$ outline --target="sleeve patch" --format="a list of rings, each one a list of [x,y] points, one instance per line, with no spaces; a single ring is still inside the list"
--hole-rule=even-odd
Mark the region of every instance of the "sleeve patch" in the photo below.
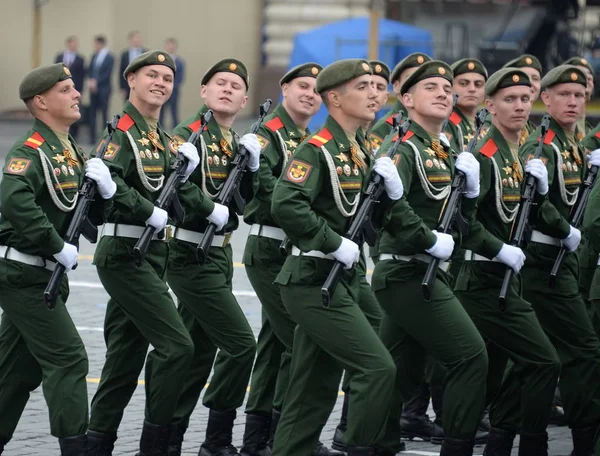
[[[21,175],[25,174],[26,170],[27,170],[31,163],[31,159],[19,158],[12,158],[6,167],[6,172],[10,174]]]
[[[270,143],[270,141],[266,138],[260,135],[256,135],[257,138],[259,143],[261,146],[261,151],[263,151],[267,148]]]
[[[116,156],[120,148],[120,146],[115,143],[111,142],[110,142],[107,147],[106,151],[103,158],[107,160],[113,160]]]
[[[181,136],[177,135],[173,135],[173,136],[169,142],[169,149],[171,153],[176,154],[177,154],[179,147],[185,142],[186,142]]]
[[[313,166],[309,164],[296,159],[294,159],[288,166],[287,171],[285,175],[285,179],[296,184],[301,184],[305,182],[310,174]]]

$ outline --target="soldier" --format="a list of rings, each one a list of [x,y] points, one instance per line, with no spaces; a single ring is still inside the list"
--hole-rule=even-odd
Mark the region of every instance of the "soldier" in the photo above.
[[[0,306],[3,310],[0,328],[0,408],[3,412],[0,427],[0,454],[12,436],[32,391],[42,384],[49,413],[51,433],[58,438],[62,456],[86,456],[86,433],[88,425],[87,385],[88,361],[85,348],[65,305],[69,292],[67,275],[63,279],[55,309],[49,313],[43,301],[43,292],[57,263],[63,264],[68,273],[77,263],[78,247],[63,241],[77,203],[78,189],[85,174],[96,182],[102,199],[110,199],[115,193],[115,185],[106,166],[98,159],[86,160],[84,153],[69,134],[69,127],[81,117],[79,109],[80,94],[75,88],[69,69],[62,63],[32,69],[23,79],[19,88],[19,96],[35,120],[31,129],[11,148],[6,157],[0,189],[1,220],[0,225]],[[103,203],[95,203],[94,208],[97,213]]]
[[[582,71],[586,77],[586,82],[587,82],[585,91],[586,97],[586,102],[590,102],[592,96],[594,91],[594,68],[585,58],[579,57],[573,57],[562,63],[566,65],[574,65]],[[587,135],[592,128],[590,122],[586,120],[585,112],[577,124],[577,140],[582,141],[585,135]]]
[[[407,108],[412,124],[395,159],[406,190],[404,197],[386,208],[380,245],[381,252],[372,279],[375,294],[384,311],[380,335],[395,361],[398,371],[383,443],[389,454],[396,454],[400,440],[399,407],[403,397],[408,399],[422,379],[426,353],[448,368],[445,380],[443,418],[445,435],[441,455],[472,455],[475,434],[483,411],[487,369],[487,357],[485,345],[475,326],[450,287],[451,277],[445,272],[454,246],[453,236],[434,230],[450,189],[450,183],[456,167],[466,174],[466,193],[462,205],[463,213],[468,214],[474,212],[479,191],[479,164],[472,154],[460,154],[455,161],[451,148],[439,140],[442,126],[452,109],[452,69],[440,60],[422,64],[405,82],[401,89],[403,105]],[[424,301],[421,285],[423,275],[433,256],[442,260],[430,303]],[[379,154],[384,154],[398,138],[392,138],[381,147]]]
[[[388,101],[389,91],[388,89],[390,81],[390,69],[384,62],[377,60],[371,60],[369,63],[373,71],[373,80],[377,93],[376,104],[377,102],[376,113],[385,107]],[[365,132],[368,140],[368,128]]]
[[[256,351],[256,343],[250,326],[232,291],[233,264],[230,237],[239,224],[236,209],[216,204],[224,217],[214,238],[205,265],[198,264],[196,250],[210,221],[200,216],[188,217],[175,231],[168,268],[168,282],[179,300],[178,311],[194,342],[195,352],[175,411],[173,423],[174,432],[170,444],[171,454],[180,454],[183,437],[191,415],[206,384],[214,363],[215,371],[203,398],[203,404],[210,409],[206,432],[206,438],[199,451],[200,456],[220,456],[237,455],[237,450],[232,445],[232,431],[237,409],[243,403]],[[202,115],[210,108],[214,114],[201,136],[200,143],[202,157],[201,164],[190,179],[209,201],[215,199],[226,180],[239,147],[244,146],[250,155],[247,172],[240,183],[241,196],[247,200],[252,194],[252,174],[259,169],[260,145],[255,135],[249,133],[240,139],[232,128],[235,118],[247,104],[248,74],[245,65],[237,59],[226,58],[216,63],[206,72],[201,81],[201,96],[205,103],[196,114],[185,120],[174,129],[171,149],[175,150],[198,129]]]
[[[349,455],[374,455],[386,417],[387,403],[392,391],[394,372],[392,360],[358,304],[360,274],[352,269],[359,257],[359,246],[343,236],[359,204],[361,189],[369,174],[370,153],[359,144],[360,127],[374,118],[376,92],[372,82],[371,69],[366,59],[349,59],[332,63],[317,76],[317,88],[329,113],[322,130],[313,135],[298,148],[279,179],[272,197],[272,215],[292,241],[293,247],[277,278],[284,305],[296,325],[290,380],[273,448],[273,456],[305,456],[313,449],[322,428],[334,406],[343,368],[350,373],[350,405],[345,441]],[[373,166],[384,178],[388,197],[395,200],[402,195],[401,181],[390,160],[382,159]],[[335,260],[342,262],[346,269],[335,291],[329,309],[322,306],[321,288]]]
[[[548,436],[546,430],[560,366],[556,351],[544,333],[529,303],[521,297],[519,278],[514,275],[505,311],[501,311],[497,300],[508,265],[517,275],[526,260],[522,250],[509,244],[511,231],[518,212],[521,189],[524,175],[518,152],[521,132],[526,126],[531,107],[531,83],[526,73],[517,68],[508,67],[500,70],[492,75],[485,85],[486,106],[493,118],[491,127],[479,143],[475,154],[480,163],[481,174],[477,213],[465,240],[466,260],[456,280],[455,293],[487,342],[489,363],[487,403],[492,402],[490,415],[491,427],[485,451],[486,456],[502,456],[510,454],[515,434],[520,433],[519,456],[544,456],[548,454]],[[502,420],[507,411],[496,400],[508,357],[518,366],[523,374],[520,379],[522,400],[520,427],[513,428]],[[537,200],[542,200],[548,189],[547,171],[540,159],[529,160],[525,170],[538,179]]]
[[[166,226],[168,213],[154,205],[176,155],[169,152],[168,137],[158,125],[159,111],[171,94],[176,67],[169,54],[159,51],[148,51],[131,60],[123,75],[132,90],[104,159],[117,186],[113,207],[104,214],[105,221],[94,259],[100,280],[110,297],[106,310],[105,325],[106,358],[97,392],[93,397],[88,444],[92,454],[103,456],[111,454],[124,410],[137,386],[139,375],[146,360],[146,409],[140,445],[140,456],[164,456],[167,451],[169,428],[194,350],[192,341],[178,314],[164,279],[169,249],[167,242],[172,227]],[[178,192],[188,213],[215,219],[215,205],[193,185],[187,181]],[[164,230],[168,235],[160,239],[156,234],[140,268],[133,263],[133,248],[146,225],[153,226],[158,234]],[[184,176],[186,180],[200,160],[194,145],[186,142],[178,149],[188,160]],[[154,347],[147,356],[149,344]]]

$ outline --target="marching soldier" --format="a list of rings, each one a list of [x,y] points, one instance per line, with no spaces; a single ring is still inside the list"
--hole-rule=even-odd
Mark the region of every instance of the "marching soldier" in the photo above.
[[[395,455],[400,441],[399,415],[402,398],[408,399],[422,378],[427,353],[446,366],[443,418],[445,435],[441,455],[472,455],[475,434],[483,411],[486,386],[487,358],[485,345],[472,321],[452,291],[450,284],[451,278],[446,272],[454,246],[453,236],[434,230],[450,189],[450,183],[456,168],[467,174],[466,194],[461,209],[467,214],[474,212],[479,191],[479,166],[472,154],[460,154],[455,161],[451,148],[440,142],[441,129],[452,109],[452,69],[441,61],[431,61],[420,66],[405,82],[401,89],[402,101],[412,121],[411,128],[405,137],[395,160],[406,189],[404,197],[392,203],[385,212],[379,258],[372,279],[375,294],[384,311],[380,335],[393,357],[398,370],[383,442],[386,451]],[[423,275],[433,257],[442,260],[430,302],[424,302],[421,284]],[[399,138],[393,138],[382,146],[378,154],[383,154]]]
[[[123,75],[132,90],[104,158],[117,187],[112,206],[104,215],[105,221],[94,259],[99,277],[110,298],[107,306],[104,329],[107,352],[99,386],[93,399],[88,440],[90,454],[105,456],[111,454],[124,410],[137,386],[140,373],[146,361],[146,399],[145,417],[140,444],[140,456],[161,456],[166,454],[171,422],[193,353],[193,343],[175,307],[164,279],[169,251],[168,235],[161,239],[156,234],[141,267],[136,267],[133,257],[133,248],[147,225],[154,227],[157,232],[171,232],[167,212],[153,205],[176,157],[169,150],[169,140],[158,124],[160,110],[171,94],[176,66],[170,55],[160,51],[149,51],[131,60]],[[214,218],[214,204],[193,185],[186,182],[178,192],[188,214]],[[189,160],[184,174],[186,180],[200,161],[195,146],[185,142],[178,150]],[[146,354],[150,343],[154,349]]]
[[[232,431],[237,409],[243,403],[256,352],[256,343],[249,324],[232,291],[233,264],[230,237],[239,224],[237,212],[241,209],[215,204],[221,218],[205,265],[198,264],[196,250],[210,221],[200,216],[186,218],[184,223],[176,229],[172,243],[168,269],[168,281],[179,301],[178,309],[182,319],[194,342],[195,350],[181,393],[174,416],[173,426],[176,430],[171,438],[170,447],[173,454],[179,455],[184,433],[188,426],[190,417],[206,384],[214,364],[214,374],[203,398],[203,404],[210,409],[205,438],[199,452],[199,456],[226,456],[239,454],[232,444]],[[184,121],[174,129],[171,149],[175,150],[199,128],[201,118],[209,108],[214,114],[200,138],[201,164],[191,177],[191,181],[209,201],[215,199],[226,180],[240,146],[244,146],[250,155],[247,172],[240,183],[240,194],[245,199],[251,198],[253,173],[259,169],[260,144],[254,134],[246,134],[240,139],[232,128],[235,117],[247,104],[248,74],[245,65],[237,59],[227,58],[218,62],[208,70],[201,80],[201,95],[205,103],[196,114]]]
[[[465,240],[466,260],[456,280],[455,293],[487,342],[489,363],[487,402],[492,401],[490,415],[491,427],[485,451],[486,456],[502,456],[510,454],[515,434],[520,433],[519,456],[547,456],[548,436],[546,430],[560,366],[556,351],[544,333],[529,303],[521,297],[519,278],[514,276],[505,311],[501,310],[497,301],[507,266],[512,268],[517,275],[525,260],[522,250],[509,244],[511,232],[517,215],[524,174],[518,153],[521,131],[525,128],[531,108],[531,83],[526,73],[517,68],[508,67],[500,70],[491,76],[485,85],[486,106],[493,118],[492,125],[477,147],[481,173],[477,213]],[[520,427],[515,428],[503,421],[503,403],[496,401],[508,357],[521,369],[521,416]],[[538,178],[538,200],[542,200],[548,189],[547,171],[542,160],[529,160],[525,170]]]
[[[77,263],[78,247],[63,241],[77,203],[79,187],[85,174],[96,182],[102,199],[111,199],[117,189],[105,165],[98,159],[86,160],[84,153],[69,134],[69,127],[81,117],[79,109],[80,94],[75,88],[69,69],[60,63],[34,69],[23,78],[19,88],[19,96],[35,119],[32,127],[11,149],[6,157],[0,189],[1,220],[0,225],[0,306],[3,310],[0,327],[0,407],[2,413],[0,428],[0,454],[12,436],[32,391],[42,384],[49,413],[51,434],[58,438],[62,456],[86,456],[86,433],[88,426],[88,404],[86,378],[88,371],[88,360],[84,345],[65,305],[69,292],[67,275],[63,278],[55,309],[50,313],[43,302],[43,292],[58,262],[69,272]],[[94,203],[96,219],[103,203]]]
[[[386,106],[388,100],[389,92],[388,88],[390,81],[390,69],[384,62],[377,60],[371,60],[369,63],[373,71],[373,80],[377,93],[375,113],[377,113]],[[370,141],[368,132],[369,128],[365,128],[365,134],[368,142]],[[371,144],[367,143],[368,147]]]
[[[590,101],[594,91],[594,68],[585,58],[579,57],[573,57],[562,63],[566,65],[574,65],[582,71],[586,77],[586,82],[587,82],[585,91],[586,97],[586,103]],[[592,128],[591,124],[586,119],[585,112],[577,124],[577,140],[582,141]]]
[[[312,450],[335,402],[343,368],[350,374],[350,400],[347,430],[344,437],[349,456],[375,454],[386,417],[388,399],[392,392],[394,369],[391,358],[358,304],[360,274],[353,267],[359,257],[359,246],[343,236],[360,202],[361,189],[367,180],[371,159],[369,151],[360,146],[360,127],[374,118],[376,92],[372,80],[372,71],[366,59],[351,59],[334,62],[317,76],[317,89],[330,113],[322,130],[313,135],[298,148],[279,179],[272,197],[272,215],[292,241],[293,248],[277,278],[284,305],[296,325],[290,380],[273,447],[273,456],[305,456]],[[398,199],[402,193],[401,181],[390,160],[381,159],[375,163],[374,169],[383,176],[389,198]],[[346,269],[333,295],[330,307],[322,306],[321,288],[335,261],[343,262]]]

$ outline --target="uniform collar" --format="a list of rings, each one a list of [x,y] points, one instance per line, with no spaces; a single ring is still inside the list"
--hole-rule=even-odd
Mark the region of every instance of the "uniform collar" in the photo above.
[[[328,115],[326,120],[324,126],[331,134],[336,142],[339,150],[343,152],[350,152],[351,145],[349,140],[344,130],[339,124],[332,116]],[[356,137],[364,133],[360,128],[356,133]],[[363,150],[368,156],[370,151]],[[363,146],[364,144],[359,143],[359,145]]]
[[[221,129],[214,116],[212,116],[207,125],[207,129],[206,134],[208,135],[207,144],[211,144],[214,143],[222,147],[226,146],[222,141],[226,141],[221,132]],[[205,105],[203,105],[198,112],[198,118],[200,119],[207,112],[209,108]],[[233,142],[236,143],[236,135],[232,129]],[[235,143],[230,146],[235,150]]]
[[[124,106],[123,111],[131,117],[139,131],[147,133],[149,130],[149,128],[141,113],[137,109],[134,105],[129,102],[131,101],[126,101]]]
[[[275,116],[280,118],[286,129],[290,138],[300,140],[303,135],[299,130],[297,126],[291,118],[286,110],[281,103],[275,107],[273,113]],[[306,128],[306,133],[307,137],[310,133],[308,128]]]

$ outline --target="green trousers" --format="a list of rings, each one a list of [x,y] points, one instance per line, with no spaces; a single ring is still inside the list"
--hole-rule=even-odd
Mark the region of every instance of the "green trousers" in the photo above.
[[[179,302],[178,310],[185,325],[190,334],[195,346],[194,355],[187,373],[175,414],[175,421],[181,421],[186,428],[191,415],[206,384],[214,363],[214,372],[203,398],[203,403],[206,407],[222,412],[233,411],[242,405],[248,384],[256,351],[256,343],[250,326],[232,291],[233,266],[231,244],[224,247],[212,247],[205,265],[200,265],[196,258],[196,245],[182,241],[174,241],[168,272],[168,281]]]
[[[600,267],[594,270],[589,290],[588,299],[586,303],[587,309],[595,332],[598,338],[600,338]],[[580,281],[580,289],[586,283],[583,275]]]
[[[332,265],[330,260],[299,257],[288,257],[291,270],[307,271],[312,270],[311,278],[302,283],[290,283],[291,275],[282,271],[277,280],[281,287],[281,293],[285,307],[298,326],[295,331],[290,381],[274,443],[273,456],[305,456],[311,454],[322,428],[327,421],[337,399],[339,386],[343,370],[347,370],[350,377],[349,389],[350,393],[348,424],[344,439],[348,446],[377,446],[383,434],[383,425],[387,418],[388,402],[392,392],[395,370],[391,357],[357,303],[359,274],[355,271],[346,273],[336,288],[329,309],[322,306],[321,287]]]
[[[535,243],[531,243],[527,251],[527,260],[521,272],[523,288],[523,297],[530,302],[544,331],[556,349],[561,363],[559,387],[567,420],[570,427],[583,427],[600,424],[600,344],[595,334],[578,287],[579,269],[577,254],[568,254],[561,268],[555,288],[551,289],[548,284],[549,275],[558,251],[558,247]],[[517,393],[522,375],[521,369],[515,365],[505,377],[506,385],[504,397],[500,398],[506,411],[506,422],[518,426],[521,395]]]
[[[504,312],[499,309],[498,298],[506,269],[505,264],[494,262],[466,261],[458,275],[455,286],[455,293],[487,343],[489,363],[488,386],[488,399],[485,403],[490,403],[490,421],[493,427],[513,432],[521,431],[528,434],[542,434],[546,429],[560,368],[558,355],[542,328],[530,303],[521,298],[520,276],[514,277],[507,298],[507,306]],[[496,400],[501,391],[503,375],[509,358],[520,368],[521,376],[519,380],[521,403],[521,419],[520,426],[516,428],[503,421],[502,404]]]
[[[43,292],[51,276],[48,270],[0,258],[0,306],[3,311],[0,324],[0,409],[2,417],[0,421],[0,439],[7,441],[11,438],[32,391],[41,384],[49,411],[50,429],[53,436],[60,438],[85,434],[88,426],[88,406],[86,376],[88,372],[88,360],[84,345],[64,304],[69,294],[67,278],[64,277],[54,311],[49,311],[43,300]]]
[[[103,432],[117,432],[123,413],[137,386],[139,375],[146,360],[145,375],[146,406],[145,420],[156,425],[166,425],[171,422],[179,394],[182,388],[194,350],[193,343],[179,315],[163,278],[166,270],[169,248],[163,241],[153,241],[146,258],[139,269],[134,265],[132,253],[136,239],[102,237],[96,251],[95,262],[100,280],[110,297],[107,307],[104,325],[104,333],[107,352],[99,386],[92,402],[90,429]],[[149,343],[154,348],[147,354]]]
[[[397,452],[400,440],[399,416],[402,400],[409,399],[423,378],[427,354],[443,364],[446,370],[443,404],[443,419],[445,435],[450,438],[467,440],[473,439],[483,413],[485,399],[488,362],[485,344],[477,329],[450,287],[450,276],[439,269],[430,302],[425,302],[421,287],[422,279],[427,267],[426,263],[415,260],[408,262],[391,260],[377,262],[372,281],[375,294],[384,311],[380,334],[382,340],[392,355],[397,368],[396,383],[393,396],[389,402],[390,412],[386,426],[385,449]]]

